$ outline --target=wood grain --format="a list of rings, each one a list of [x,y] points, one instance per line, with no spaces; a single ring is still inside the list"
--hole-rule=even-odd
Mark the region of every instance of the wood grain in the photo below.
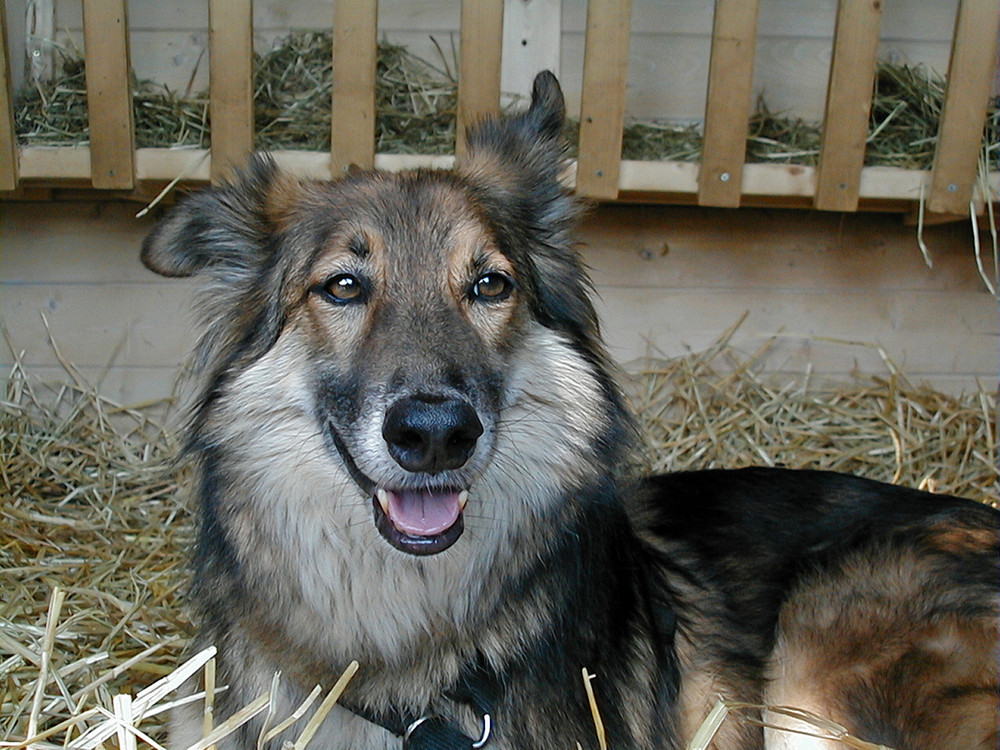
[[[598,199],[615,199],[618,194],[629,56],[631,7],[631,0],[591,0],[588,4],[587,25],[582,84],[578,164],[575,190],[582,195]]]
[[[209,0],[210,63],[211,167],[212,182],[217,183],[225,179],[234,168],[243,165],[254,146],[253,75],[253,28],[252,5],[244,0]]]
[[[939,131],[927,208],[936,213],[968,214],[975,181],[985,119],[997,64],[998,47],[997,40],[1000,29],[1000,4],[995,0],[961,0],[956,19],[953,47],[948,73],[948,83]]]
[[[751,102],[758,9],[757,0],[717,0],[715,8],[705,116],[703,149],[699,179],[698,201],[701,206],[739,207],[742,190],[743,163],[745,158],[748,116]]]
[[[126,0],[83,0],[83,11],[91,167],[92,186],[101,189],[128,189],[134,186],[134,133]]]
[[[353,164],[365,169],[374,167],[376,118],[375,107],[375,91],[377,56],[377,28],[378,0],[334,0],[333,55],[333,78],[330,167],[332,176],[338,177]]]
[[[499,113],[504,7],[503,0],[463,0],[461,10],[460,50],[456,134],[456,158],[462,159],[466,152],[466,130],[482,117]]]
[[[816,209],[853,212],[857,209],[873,91],[882,7],[882,0],[840,0],[834,39],[817,178]]]
[[[11,78],[7,40],[6,14],[0,6],[0,190],[14,190],[18,183],[18,169],[17,158],[18,152],[14,127],[13,104],[13,91]]]

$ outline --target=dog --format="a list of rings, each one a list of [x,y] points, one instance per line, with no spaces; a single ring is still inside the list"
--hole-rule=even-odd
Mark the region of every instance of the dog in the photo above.
[[[198,381],[186,447],[199,512],[191,595],[200,628],[197,644],[218,646],[218,722],[270,690],[275,721],[293,712],[316,684],[328,689],[353,659],[361,667],[309,745],[320,749],[489,747],[522,750],[600,746],[583,669],[611,749],[684,748],[720,698],[752,705],[724,719],[710,746],[719,750],[843,745],[761,725],[787,723],[817,734],[821,730],[760,706],[792,706],[836,723],[856,738],[901,750],[998,747],[998,515],[982,504],[833,473],[756,468],[642,477],[635,467],[639,439],[599,335],[589,282],[575,248],[574,227],[582,206],[562,185],[564,102],[554,75],[541,73],[526,111],[485,121],[469,131],[467,156],[454,169],[388,173],[354,170],[334,182],[304,181],[283,173],[260,154],[230,182],[189,196],[163,218],[143,245],[143,263],[161,275],[204,277],[199,304],[205,331],[194,356]],[[278,747],[298,737],[307,716],[264,744],[265,721],[258,717],[218,744],[220,750]],[[201,708],[195,704],[173,718],[172,745],[185,748],[201,738]]]

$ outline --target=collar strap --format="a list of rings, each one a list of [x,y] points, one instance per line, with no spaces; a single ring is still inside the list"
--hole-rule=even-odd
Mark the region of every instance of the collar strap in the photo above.
[[[446,697],[472,708],[482,717],[483,729],[481,736],[478,740],[468,737],[454,724],[439,716],[418,716],[406,711],[393,711],[377,713],[340,701],[341,705],[367,721],[374,723],[403,738],[403,750],[479,750],[487,744],[493,727],[494,708],[499,701],[502,693],[502,685],[496,672],[480,657],[464,669],[454,687],[445,693]]]
[[[403,750],[478,750],[484,747],[489,740],[491,729],[491,718],[489,714],[483,714],[483,732],[481,738],[475,741],[463,733],[453,724],[438,716],[428,716],[420,718],[408,728],[403,737]]]

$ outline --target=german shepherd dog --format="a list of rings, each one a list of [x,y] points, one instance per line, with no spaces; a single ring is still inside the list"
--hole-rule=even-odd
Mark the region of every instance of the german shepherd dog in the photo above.
[[[218,721],[271,690],[278,718],[290,714],[317,684],[327,690],[353,659],[361,668],[311,742],[321,749],[483,747],[510,750],[599,747],[581,669],[588,669],[609,748],[684,748],[718,700],[793,706],[837,723],[857,738],[901,750],[998,747],[998,515],[985,505],[831,473],[767,469],[694,472],[643,478],[635,470],[638,438],[606,356],[572,231],[581,207],[562,186],[564,103],[555,77],[541,73],[526,112],[481,123],[470,131],[468,155],[452,170],[387,173],[353,170],[334,182],[303,181],[283,173],[259,155],[231,182],[188,197],[155,228],[142,249],[145,265],[166,276],[203,275],[204,333],[196,357],[200,381],[186,452],[194,467],[199,516],[193,591],[202,644],[218,646]],[[843,746],[729,716],[714,737],[714,749]],[[172,744],[181,749],[200,739],[200,707],[175,717]],[[257,748],[265,722],[259,716],[220,744],[224,750]],[[308,717],[264,745],[275,749],[298,735]],[[783,719],[768,709],[754,718],[771,724]]]

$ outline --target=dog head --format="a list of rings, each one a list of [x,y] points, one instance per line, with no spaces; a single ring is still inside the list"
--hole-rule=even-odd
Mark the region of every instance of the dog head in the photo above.
[[[616,459],[625,440],[623,409],[606,367],[588,282],[570,235],[580,207],[562,186],[564,103],[554,75],[542,72],[535,81],[530,108],[516,116],[484,122],[469,133],[469,156],[452,171],[354,172],[335,182],[306,182],[281,173],[270,158],[258,155],[232,182],[191,196],[170,213],[146,240],[141,259],[151,269],[167,276],[203,275],[207,280],[201,299],[205,330],[196,359],[204,381],[193,419],[193,445],[228,463],[223,485],[238,475],[242,493],[277,494],[329,494],[332,504],[351,505],[345,498],[363,498],[379,532],[393,547],[416,556],[440,552],[454,544],[473,516],[485,527],[515,523],[546,510],[555,498]],[[357,533],[358,520],[343,514],[338,527]]]

